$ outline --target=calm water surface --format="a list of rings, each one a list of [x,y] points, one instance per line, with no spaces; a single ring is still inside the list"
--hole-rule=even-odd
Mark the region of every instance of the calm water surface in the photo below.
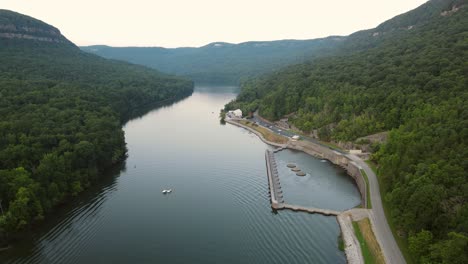
[[[315,158],[303,152],[292,150],[284,150],[275,154],[284,200],[287,203],[333,210],[342,211],[359,205],[361,201],[360,194],[354,181],[343,169],[325,160]],[[291,163],[295,164],[300,170],[306,173],[306,176],[298,176],[286,166]]]
[[[276,213],[272,211],[269,202],[264,153],[267,146],[247,131],[230,125],[219,125],[218,114],[223,105],[234,98],[237,92],[237,87],[197,87],[193,95],[173,105],[155,110],[126,124],[124,128],[129,152],[124,169],[116,174],[105,177],[101,183],[49,217],[47,222],[11,250],[0,253],[0,263],[223,263],[345,263],[345,256],[337,247],[338,225],[334,217],[282,211]],[[300,153],[285,151],[277,153],[278,162],[294,161],[310,175],[300,178],[284,170],[282,176],[285,201],[336,209],[351,208],[359,203],[359,194],[352,183],[341,170]],[[172,187],[173,193],[164,196],[160,190]]]

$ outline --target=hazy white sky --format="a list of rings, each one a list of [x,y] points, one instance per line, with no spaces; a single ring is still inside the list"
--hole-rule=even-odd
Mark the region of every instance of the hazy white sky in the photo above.
[[[347,35],[362,29],[372,28],[384,21],[423,4],[427,0],[223,0],[56,0],[0,0],[0,9],[8,9],[37,18],[60,29],[63,34],[77,45],[103,44],[115,46],[158,46],[167,47],[200,46],[217,41],[236,43],[252,40],[306,39],[338,35]]]

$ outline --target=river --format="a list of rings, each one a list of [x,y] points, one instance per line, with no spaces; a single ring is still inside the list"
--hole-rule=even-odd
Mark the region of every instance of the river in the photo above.
[[[269,147],[248,131],[231,125],[220,125],[218,117],[219,111],[225,103],[233,99],[238,91],[238,87],[206,86],[197,86],[191,96],[174,104],[154,110],[141,117],[129,121],[124,127],[128,151],[128,157],[122,170],[103,178],[101,182],[49,216],[46,222],[9,250],[0,253],[0,263],[238,263],[346,263],[345,255],[336,247],[340,230],[335,218],[283,210],[275,213],[270,207],[264,153],[265,149]],[[286,202],[341,210],[359,205],[359,194],[356,187],[343,170],[301,153],[286,150],[278,153],[276,158],[279,165],[294,162],[309,174],[305,178],[289,174],[287,168],[279,169]],[[172,194],[162,195],[161,189],[173,189]]]

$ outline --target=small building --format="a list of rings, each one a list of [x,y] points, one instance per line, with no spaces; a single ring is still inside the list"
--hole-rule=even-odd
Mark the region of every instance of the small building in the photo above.
[[[358,149],[350,149],[349,152],[351,154],[362,154],[362,150]]]
[[[235,109],[237,110],[229,111],[228,112],[228,117],[233,118],[242,118],[242,111],[239,109]]]
[[[295,141],[299,140],[301,138],[297,135],[293,135],[295,136],[292,136],[292,139]]]

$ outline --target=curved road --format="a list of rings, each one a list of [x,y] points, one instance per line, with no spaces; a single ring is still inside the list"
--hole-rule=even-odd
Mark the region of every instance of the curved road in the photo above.
[[[350,159],[357,163],[367,174],[370,187],[370,193],[372,204],[372,209],[371,209],[374,220],[374,231],[376,232],[376,236],[384,253],[387,263],[391,264],[396,263],[394,264],[406,263],[406,262],[396,242],[388,224],[383,208],[382,203],[378,181],[376,176],[372,169],[366,164],[363,160],[356,156],[351,154],[345,155]]]

